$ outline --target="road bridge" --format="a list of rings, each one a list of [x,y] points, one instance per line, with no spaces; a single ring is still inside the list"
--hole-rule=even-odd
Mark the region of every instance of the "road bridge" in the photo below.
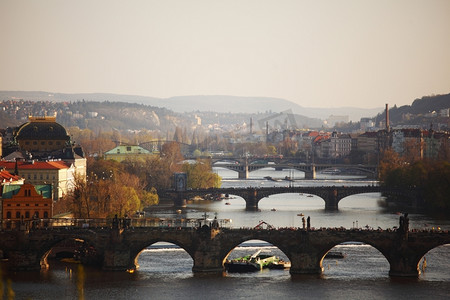
[[[93,220],[64,220],[66,227],[52,219],[35,221],[31,229],[23,224],[15,229],[0,230],[0,248],[7,265],[11,270],[35,270],[48,267],[47,257],[52,247],[68,239],[76,239],[84,243],[87,255],[81,258],[84,264],[96,264],[104,270],[117,271],[133,270],[138,268],[138,258],[140,253],[155,242],[170,242],[183,248],[193,260],[193,273],[202,273],[223,274],[225,261],[232,250],[243,242],[256,239],[268,242],[279,248],[287,257],[291,263],[290,274],[321,274],[323,270],[322,262],[327,252],[335,246],[345,242],[362,242],[375,248],[388,260],[390,267],[389,276],[417,277],[420,273],[419,262],[427,252],[438,246],[450,243],[450,235],[448,231],[409,231],[407,226],[396,230],[369,230],[334,228],[315,230],[311,228],[305,229],[293,228],[271,229],[234,229],[221,227],[216,219],[210,224],[199,224],[195,221],[183,220],[174,221],[173,226],[164,225],[158,222],[140,219],[122,223],[126,226],[119,226],[110,220],[103,219]]]
[[[305,179],[316,179],[316,173],[326,170],[340,171],[341,170],[357,172],[364,174],[372,178],[376,178],[377,174],[377,165],[362,165],[340,164],[307,164],[280,160],[270,163],[259,160],[250,161],[246,159],[238,160],[235,158],[225,158],[221,160],[216,159],[213,166],[225,168],[238,172],[238,179],[248,179],[249,172],[265,168],[274,168],[279,171],[286,169],[291,169],[301,171],[305,173]],[[221,164],[217,164],[218,162],[222,162]]]
[[[260,200],[271,195],[288,193],[305,194],[315,195],[323,199],[325,203],[325,209],[332,210],[338,210],[338,204],[344,198],[351,195],[369,193],[381,193],[384,195],[401,195],[409,199],[409,205],[415,207],[421,202],[421,190],[417,188],[401,189],[386,188],[372,185],[373,186],[331,186],[309,187],[275,187],[253,188],[231,188],[209,189],[201,189],[189,190],[181,192],[167,191],[161,193],[161,197],[173,198],[175,206],[186,206],[186,200],[195,196],[212,195],[217,198],[224,194],[233,195],[241,197],[246,201],[246,210],[258,210],[258,204]]]

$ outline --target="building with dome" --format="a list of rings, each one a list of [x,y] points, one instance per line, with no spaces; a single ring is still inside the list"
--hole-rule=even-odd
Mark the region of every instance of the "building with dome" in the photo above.
[[[56,122],[56,117],[52,116],[36,117],[30,116],[28,121],[13,130],[13,138],[10,146],[13,150],[8,153],[0,162],[8,171],[14,174],[23,176],[27,182],[37,185],[42,184],[51,184],[53,187],[53,200],[57,200],[65,195],[74,187],[73,182],[76,174],[85,178],[86,174],[86,160],[84,152],[80,146],[73,143],[67,131],[63,126]]]
[[[20,149],[33,153],[50,154],[55,151],[57,151],[70,146],[70,137],[64,127],[56,122],[56,117],[34,117],[30,116],[28,122],[21,125],[16,132],[15,139]]]

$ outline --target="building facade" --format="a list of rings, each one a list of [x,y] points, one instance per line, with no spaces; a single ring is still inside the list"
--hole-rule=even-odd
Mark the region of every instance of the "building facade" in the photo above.
[[[4,167],[9,172],[19,175],[25,179],[27,183],[38,185],[43,185],[50,184],[53,188],[53,200],[57,200],[66,195],[69,191],[73,189],[74,183],[73,178],[76,170],[74,166],[62,161],[24,161],[12,162],[0,161],[0,167]]]
[[[20,149],[33,153],[33,152],[48,153],[59,150],[69,145],[70,145],[70,137],[64,127],[56,122],[56,117],[35,117],[29,116],[29,122],[22,124],[18,129],[16,135],[16,141],[18,144]]]
[[[120,145],[104,153],[104,157],[107,161],[109,159],[121,162],[127,159],[130,160],[140,160],[144,161],[147,158],[154,156],[154,154],[146,149],[142,148],[141,146],[135,145]]]
[[[25,183],[21,185],[7,185],[2,187],[2,215],[3,221],[21,221],[30,220],[33,218],[51,218],[53,214],[52,209],[53,205],[52,196],[51,185],[34,185]]]

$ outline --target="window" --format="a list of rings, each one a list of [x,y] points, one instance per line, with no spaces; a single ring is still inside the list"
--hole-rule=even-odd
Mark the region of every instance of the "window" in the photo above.
[[[7,219],[11,219],[11,213],[9,210],[6,215],[7,217]]]
[[[40,205],[36,203],[35,206],[39,206]]]
[[[37,145],[37,141],[33,141],[32,143],[33,145]]]
[[[35,217],[39,218],[39,213],[37,210],[34,215]]]
[[[7,206],[10,207],[12,205],[8,203]]]
[[[17,207],[20,207],[20,204],[16,204]]]
[[[29,205],[29,203],[26,203],[27,208]]]
[[[19,219],[20,217],[20,212],[16,212],[16,218]]]
[[[120,154],[120,149],[117,149],[117,153]]]
[[[131,150],[131,146],[127,146],[126,149],[126,151],[130,152]]]
[[[25,218],[28,218],[26,219],[30,218],[30,213],[31,212],[27,211],[25,213]]]
[[[46,210],[44,213],[44,218],[48,218],[48,213]]]

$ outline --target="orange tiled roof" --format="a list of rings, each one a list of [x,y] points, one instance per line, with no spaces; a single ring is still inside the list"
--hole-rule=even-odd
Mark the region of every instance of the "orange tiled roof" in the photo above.
[[[50,161],[46,162],[40,161],[36,161],[34,162],[18,162],[17,165],[18,169],[22,170],[41,169],[49,170],[50,169],[65,169],[69,168],[68,164],[62,161]],[[10,170],[15,168],[15,162],[10,162],[0,161],[0,167],[3,167]]]
[[[11,180],[12,181],[17,181],[21,179],[21,177],[16,175],[14,175],[7,171],[3,170],[4,171],[0,171],[0,182],[5,181],[3,180],[7,181]]]

